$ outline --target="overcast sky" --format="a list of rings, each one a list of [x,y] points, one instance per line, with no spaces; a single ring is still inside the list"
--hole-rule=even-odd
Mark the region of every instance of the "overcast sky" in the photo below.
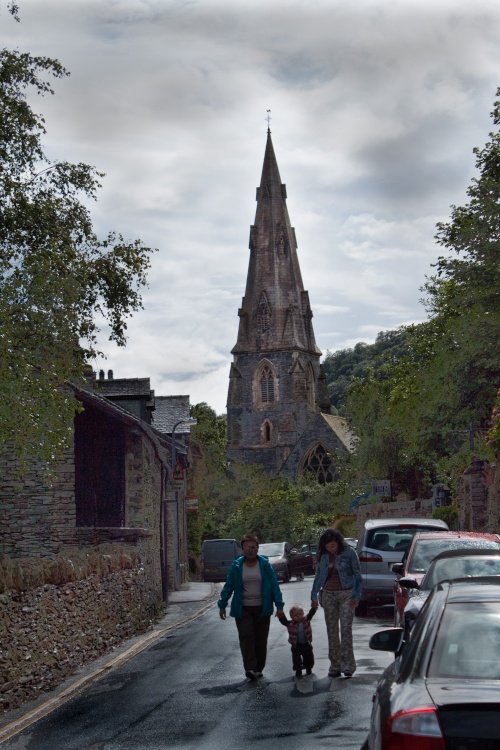
[[[287,0],[20,0],[20,25],[0,7],[1,45],[59,59],[72,76],[55,84],[56,95],[32,102],[46,117],[46,149],[51,159],[88,162],[107,174],[93,213],[95,228],[102,235],[113,229],[156,248],[142,310],[128,323],[128,345],[122,351],[101,338],[109,359],[94,363],[95,368],[113,369],[115,377],[149,377],[157,395],[189,394],[192,405],[204,400],[219,413],[225,412],[229,370],[247,272],[249,228],[255,217],[255,188],[259,184],[266,138],[266,110],[271,109],[271,132],[282,180],[287,186],[289,214],[297,236],[302,276],[311,301],[316,340],[323,353],[374,341],[377,333],[426,318],[420,289],[441,251],[434,241],[436,221],[449,219],[451,204],[462,204],[475,169],[472,147],[484,145],[493,126],[489,116],[500,80],[500,5],[497,0]]]

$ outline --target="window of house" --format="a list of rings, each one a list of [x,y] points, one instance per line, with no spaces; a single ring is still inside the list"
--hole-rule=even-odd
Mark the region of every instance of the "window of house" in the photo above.
[[[125,437],[122,425],[86,405],[85,411],[75,416],[75,479],[76,525],[87,527],[123,527],[125,518],[124,503],[125,490]]]

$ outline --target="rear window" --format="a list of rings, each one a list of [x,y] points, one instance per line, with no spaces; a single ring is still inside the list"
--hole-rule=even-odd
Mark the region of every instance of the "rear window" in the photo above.
[[[473,602],[448,603],[442,618],[429,665],[428,677],[454,677],[472,679],[500,679],[500,611],[500,602],[477,603]]]
[[[405,552],[408,548],[416,532],[423,530],[422,527],[406,527],[402,526],[400,527],[388,526],[386,527],[379,527],[368,531],[365,539],[364,546],[369,548],[388,551]]]
[[[227,560],[231,560],[239,553],[237,541],[233,540],[210,540],[204,542],[202,548],[202,556],[205,562],[210,561]]]
[[[421,539],[417,540],[408,568],[409,572],[416,573],[426,572],[433,558],[438,554],[446,550],[469,548],[500,549],[499,543],[490,540],[472,539],[466,539],[462,537],[453,539]]]

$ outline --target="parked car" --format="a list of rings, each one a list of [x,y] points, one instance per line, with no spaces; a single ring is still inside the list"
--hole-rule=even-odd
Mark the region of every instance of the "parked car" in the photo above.
[[[362,534],[358,540],[357,551],[360,563],[362,579],[362,598],[356,610],[356,614],[361,615],[365,614],[369,605],[378,604],[392,604],[394,597],[393,591],[394,575],[391,569],[391,565],[402,560],[404,552],[408,547],[416,532],[424,530],[448,530],[447,524],[443,520],[424,518],[385,518],[366,520]]]
[[[407,635],[411,629],[422,607],[434,586],[439,583],[465,577],[500,576],[500,550],[470,548],[445,551],[437,555],[431,562],[427,571],[419,585],[415,578],[404,577],[399,580],[400,585],[408,590],[409,598],[403,613],[403,626]]]
[[[403,561],[392,565],[392,570],[396,577],[393,583],[394,609],[394,624],[398,626],[403,625],[403,613],[409,597],[409,589],[401,586],[400,581],[402,577],[411,577],[420,584],[433,558],[438,554],[446,550],[471,548],[494,549],[500,549],[500,535],[491,533],[456,531],[448,531],[416,533],[411,545],[403,557]]]
[[[356,549],[357,548],[358,540],[359,539],[348,537],[344,537],[344,541],[350,546],[354,549]]]
[[[240,542],[234,539],[212,539],[203,541],[201,553],[202,573],[203,581],[214,582],[218,582],[225,581],[228,570],[234,558],[242,554]]]
[[[402,627],[379,631],[369,640],[372,649],[395,652],[396,659],[385,670],[377,684],[373,699],[369,734],[361,750],[495,750],[500,746],[500,585],[497,578],[471,578],[458,581],[440,583],[433,590],[422,610],[409,639],[404,640]]]
[[[287,542],[271,542],[259,544],[259,553],[269,558],[269,560],[279,579],[284,582],[288,582],[292,577],[303,578],[306,574],[315,572],[316,560],[315,556],[311,551],[305,550],[300,552]]]

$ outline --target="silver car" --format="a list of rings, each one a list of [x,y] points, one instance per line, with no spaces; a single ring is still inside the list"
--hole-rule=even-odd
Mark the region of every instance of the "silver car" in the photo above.
[[[394,600],[393,591],[395,576],[392,570],[392,565],[397,562],[401,562],[404,554],[417,531],[432,531],[447,530],[449,526],[443,521],[438,519],[422,518],[380,518],[367,520],[358,541],[357,550],[360,563],[362,579],[362,597],[356,610],[356,614],[361,615],[365,614],[369,605],[393,604]]]

